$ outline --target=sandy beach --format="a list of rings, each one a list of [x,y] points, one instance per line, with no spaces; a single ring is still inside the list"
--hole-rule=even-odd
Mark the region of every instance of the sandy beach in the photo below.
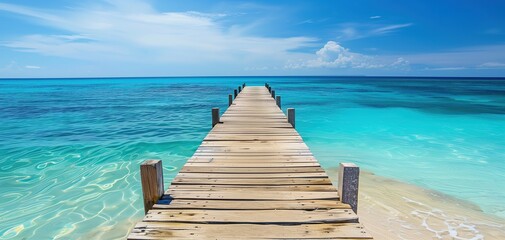
[[[413,240],[436,239],[481,240],[500,240],[505,239],[505,220],[483,212],[475,205],[438,192],[426,189],[388,178],[379,176],[367,171],[361,171],[360,180],[359,205],[358,214],[361,222],[372,236],[377,240],[394,240],[398,239]],[[121,221],[113,227],[102,227],[91,231],[80,239],[98,238],[113,239],[124,239],[135,223],[141,220],[141,215]],[[332,180],[336,181],[339,169],[334,168],[326,170]]]
[[[375,239],[496,239],[505,239],[505,220],[485,213],[473,204],[437,192],[376,175],[362,170],[360,178],[360,185],[358,214],[362,223]],[[327,172],[334,181],[338,173],[337,169],[331,169]]]

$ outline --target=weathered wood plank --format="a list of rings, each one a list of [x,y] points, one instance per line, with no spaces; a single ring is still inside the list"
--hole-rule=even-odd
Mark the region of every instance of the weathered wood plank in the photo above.
[[[338,201],[339,197],[337,191],[329,192],[317,192],[309,191],[311,192],[301,191],[264,191],[253,189],[244,189],[236,188],[236,189],[209,191],[188,190],[186,191],[167,191],[171,192],[170,197],[174,198],[193,199],[210,199],[217,200],[221,199],[226,200],[300,200],[304,199],[317,200],[331,199]]]
[[[317,167],[296,167],[274,168],[264,168],[260,167],[256,168],[247,168],[225,167],[212,167],[208,166],[204,167],[196,167],[186,166],[181,169],[180,173],[259,173],[257,174],[266,173],[299,173],[320,172],[324,172],[323,168]]]
[[[282,185],[278,186],[258,185],[171,185],[168,190],[165,194],[169,194],[173,191],[195,190],[204,191],[226,191],[233,190],[238,188],[244,190],[249,189],[253,190],[257,189],[261,189],[263,191],[321,191],[332,192],[337,191],[333,185]]]
[[[351,209],[350,205],[332,200],[297,200],[293,201],[287,200],[283,201],[253,200],[244,200],[240,201],[226,200],[203,200],[181,199],[174,199],[168,204],[156,204],[152,207],[155,209],[214,209],[237,210],[257,210],[280,209],[284,209],[288,210],[293,209],[307,210],[322,209]]]
[[[264,179],[287,178],[327,178],[326,172],[317,172],[315,173],[280,173],[258,174],[249,174],[245,173],[241,174],[213,173],[180,173],[176,176],[181,179],[197,178],[220,179]]]
[[[300,162],[302,163],[292,162],[287,163],[281,162],[266,163],[264,162],[239,162],[231,161],[225,162],[218,160],[213,162],[199,162],[195,161],[186,163],[185,166],[206,167],[225,167],[248,168],[253,168],[257,167],[270,168],[274,168],[297,167],[317,167],[321,165],[316,162]]]
[[[358,217],[352,210],[348,209],[313,210],[314,211],[300,210],[194,210],[190,209],[182,211],[176,210],[155,209],[149,211],[143,220],[149,222],[183,222],[206,223],[231,223],[235,224],[246,223],[277,224],[283,224],[288,223],[293,224],[316,223],[350,223],[358,221]]]
[[[224,179],[197,178],[181,178],[177,175],[176,178],[172,181],[171,185],[178,184],[212,184],[241,185],[297,185],[317,185],[332,184],[329,178],[268,178],[264,179],[258,178],[254,178]]]
[[[371,239],[371,235],[367,233],[362,225],[357,223],[352,223],[342,224],[336,223],[292,225],[288,226],[282,225],[236,224],[232,226],[225,224],[204,224],[182,223],[170,223],[166,224],[157,222],[141,222],[136,225],[129,239],[165,239],[169,238],[176,239],[348,239]]]

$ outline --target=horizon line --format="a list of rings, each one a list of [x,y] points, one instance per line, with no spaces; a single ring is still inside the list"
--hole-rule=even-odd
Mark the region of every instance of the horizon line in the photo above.
[[[265,75],[251,76],[229,75],[211,75],[207,76],[203,75],[196,75],[194,76],[108,76],[86,77],[12,77],[8,78],[0,77],[0,81],[5,80],[40,80],[63,79],[123,79],[146,78],[152,79],[157,78],[280,78],[285,77],[298,78],[307,77],[312,78],[316,77],[331,78],[340,78],[344,77],[355,78],[363,77],[368,78],[444,78],[448,79],[455,78],[463,78],[470,79],[474,78],[493,79],[505,79],[505,76],[429,76],[401,75]]]

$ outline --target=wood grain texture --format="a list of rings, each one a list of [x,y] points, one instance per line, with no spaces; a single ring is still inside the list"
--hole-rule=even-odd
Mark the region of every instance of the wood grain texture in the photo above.
[[[279,107],[277,102],[267,88],[245,86],[233,99],[229,100],[230,106],[204,139],[202,143],[173,180],[160,200],[135,227],[131,232],[127,239],[319,239],[372,239],[363,226],[358,223],[358,217],[349,204],[340,202],[339,193],[294,127],[294,110],[289,121]]]
[[[149,222],[142,222],[137,224],[128,239],[345,239],[349,240],[356,239],[371,239],[371,236],[367,233],[362,225],[357,223],[351,223],[341,224],[337,223],[321,224],[279,225],[234,224],[233,226],[226,224],[209,224],[187,223],[171,223]]]

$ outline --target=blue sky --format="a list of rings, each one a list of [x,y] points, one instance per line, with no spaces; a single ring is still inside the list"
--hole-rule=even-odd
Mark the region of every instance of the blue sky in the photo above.
[[[0,78],[21,77],[89,77],[112,76],[191,76],[214,75],[360,75],[437,76],[505,76],[505,1],[494,0],[484,1],[457,0],[436,1],[432,0],[334,1],[206,1],[118,0],[82,1],[57,0],[47,1],[29,0],[0,1]]]

